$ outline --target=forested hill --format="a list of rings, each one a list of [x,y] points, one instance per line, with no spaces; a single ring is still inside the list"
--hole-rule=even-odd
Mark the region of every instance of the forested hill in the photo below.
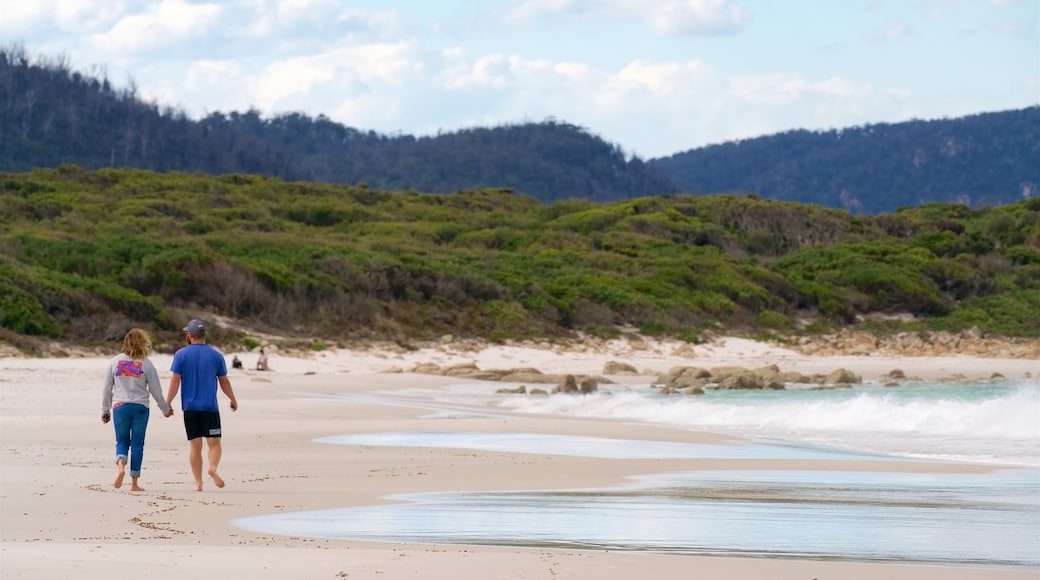
[[[956,202],[975,207],[1004,205],[1040,195],[1040,105],[1025,109],[976,115],[955,119],[874,125],[822,132],[796,131],[695,149],[650,162],[672,177],[684,192],[696,193],[756,193],[764,198],[817,204],[861,214],[876,214],[933,202]]]
[[[287,180],[350,184],[364,183],[381,190],[415,190],[431,193],[444,193],[481,186],[505,187],[547,201],[565,197],[600,201],[676,192],[674,184],[638,159],[628,159],[621,149],[573,125],[555,122],[463,130],[430,137],[390,136],[348,128],[324,118],[289,113],[265,120],[255,111],[211,114],[196,121],[177,109],[141,100],[133,87],[118,90],[101,74],[75,72],[62,60],[31,59],[18,49],[0,49],[0,171],[19,171],[70,164],[89,169],[121,167],[166,171],[199,172],[215,175],[235,173],[254,174]]]
[[[670,193],[755,193],[764,198],[816,204],[862,214],[877,214],[934,201],[964,203],[973,207],[1008,204],[1040,193],[1040,107],[937,121],[922,121],[819,132],[797,131],[687,151],[666,158],[644,161],[576,125],[553,121],[461,130],[428,137],[380,134],[343,126],[326,118],[290,113],[264,119],[257,111],[216,113],[194,120],[181,110],[141,99],[134,86],[115,88],[101,69],[75,72],[65,58],[28,57],[21,47],[0,48],[0,171],[27,171],[34,168],[76,165],[89,170],[108,167],[205,173],[210,175],[251,174],[287,180],[366,185],[380,190],[446,193],[480,187],[508,188],[547,204],[560,199],[611,201]]]

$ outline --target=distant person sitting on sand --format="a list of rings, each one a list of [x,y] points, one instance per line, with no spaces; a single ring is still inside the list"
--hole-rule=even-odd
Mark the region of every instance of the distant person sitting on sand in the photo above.
[[[256,370],[261,371],[265,371],[269,370],[268,365],[268,358],[263,349],[261,348],[259,352],[259,357],[256,364]]]
[[[237,369],[241,369],[243,368],[243,364],[241,360],[236,355],[234,356],[233,357],[232,364],[232,368]]]

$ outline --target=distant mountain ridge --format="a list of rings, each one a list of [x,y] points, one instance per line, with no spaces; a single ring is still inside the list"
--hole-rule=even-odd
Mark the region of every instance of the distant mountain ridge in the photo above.
[[[672,178],[687,193],[756,193],[765,198],[816,204],[857,213],[875,214],[933,202],[955,202],[975,207],[1005,205],[1040,195],[1040,105],[1019,110],[980,114],[954,119],[882,124],[819,132],[801,130],[700,148],[650,162]]]
[[[478,187],[504,187],[547,203],[562,199],[610,201],[677,193],[753,193],[765,198],[814,204],[872,215],[931,202],[958,202],[974,206],[1007,204],[1039,194],[1040,182],[1040,107],[946,120],[873,125],[825,132],[798,131],[705,147],[645,162],[575,125],[552,121],[460,130],[429,137],[391,136],[345,127],[326,118],[290,113],[264,120],[257,111],[213,113],[195,121],[173,107],[142,101],[133,86],[116,90],[103,74],[74,72],[63,59],[30,58],[18,47],[0,48],[0,171],[19,171],[73,164],[88,169],[119,167],[212,174],[255,174],[287,180],[367,185],[379,189],[445,193]]]

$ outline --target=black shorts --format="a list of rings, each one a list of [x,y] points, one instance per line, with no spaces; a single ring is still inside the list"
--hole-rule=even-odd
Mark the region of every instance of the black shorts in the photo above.
[[[183,418],[187,439],[190,440],[201,437],[217,438],[221,437],[221,427],[220,414],[217,412],[199,411],[183,411]]]

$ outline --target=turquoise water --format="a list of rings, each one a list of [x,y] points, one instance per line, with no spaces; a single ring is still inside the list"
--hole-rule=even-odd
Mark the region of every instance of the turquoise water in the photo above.
[[[611,457],[704,457],[874,460],[908,458],[963,461],[1013,466],[979,474],[923,474],[829,471],[698,472],[661,474],[637,478],[628,487],[538,492],[422,493],[391,497],[403,503],[264,516],[234,521],[235,525],[261,533],[377,541],[568,547],[684,554],[905,562],[1040,570],[1040,383],[1019,381],[997,384],[921,385],[890,389],[874,385],[834,391],[712,392],[699,397],[661,397],[647,389],[607,387],[598,395],[538,397],[494,394],[501,384],[467,384],[448,389],[384,392],[385,401],[430,409],[430,421],[496,413],[528,413],[595,417],[725,432],[749,438],[741,445],[710,445],[546,435],[462,432],[378,433],[322,437],[332,455],[355,444],[440,447]]]
[[[703,472],[654,475],[626,488],[535,492],[424,493],[388,497],[407,503],[281,514],[236,520],[235,525],[257,532],[310,537],[412,543],[416,542],[581,548],[700,555],[879,561],[1040,569],[1040,508],[1037,504],[1040,476],[1035,470],[1015,471],[995,474],[950,476],[832,472]]]

